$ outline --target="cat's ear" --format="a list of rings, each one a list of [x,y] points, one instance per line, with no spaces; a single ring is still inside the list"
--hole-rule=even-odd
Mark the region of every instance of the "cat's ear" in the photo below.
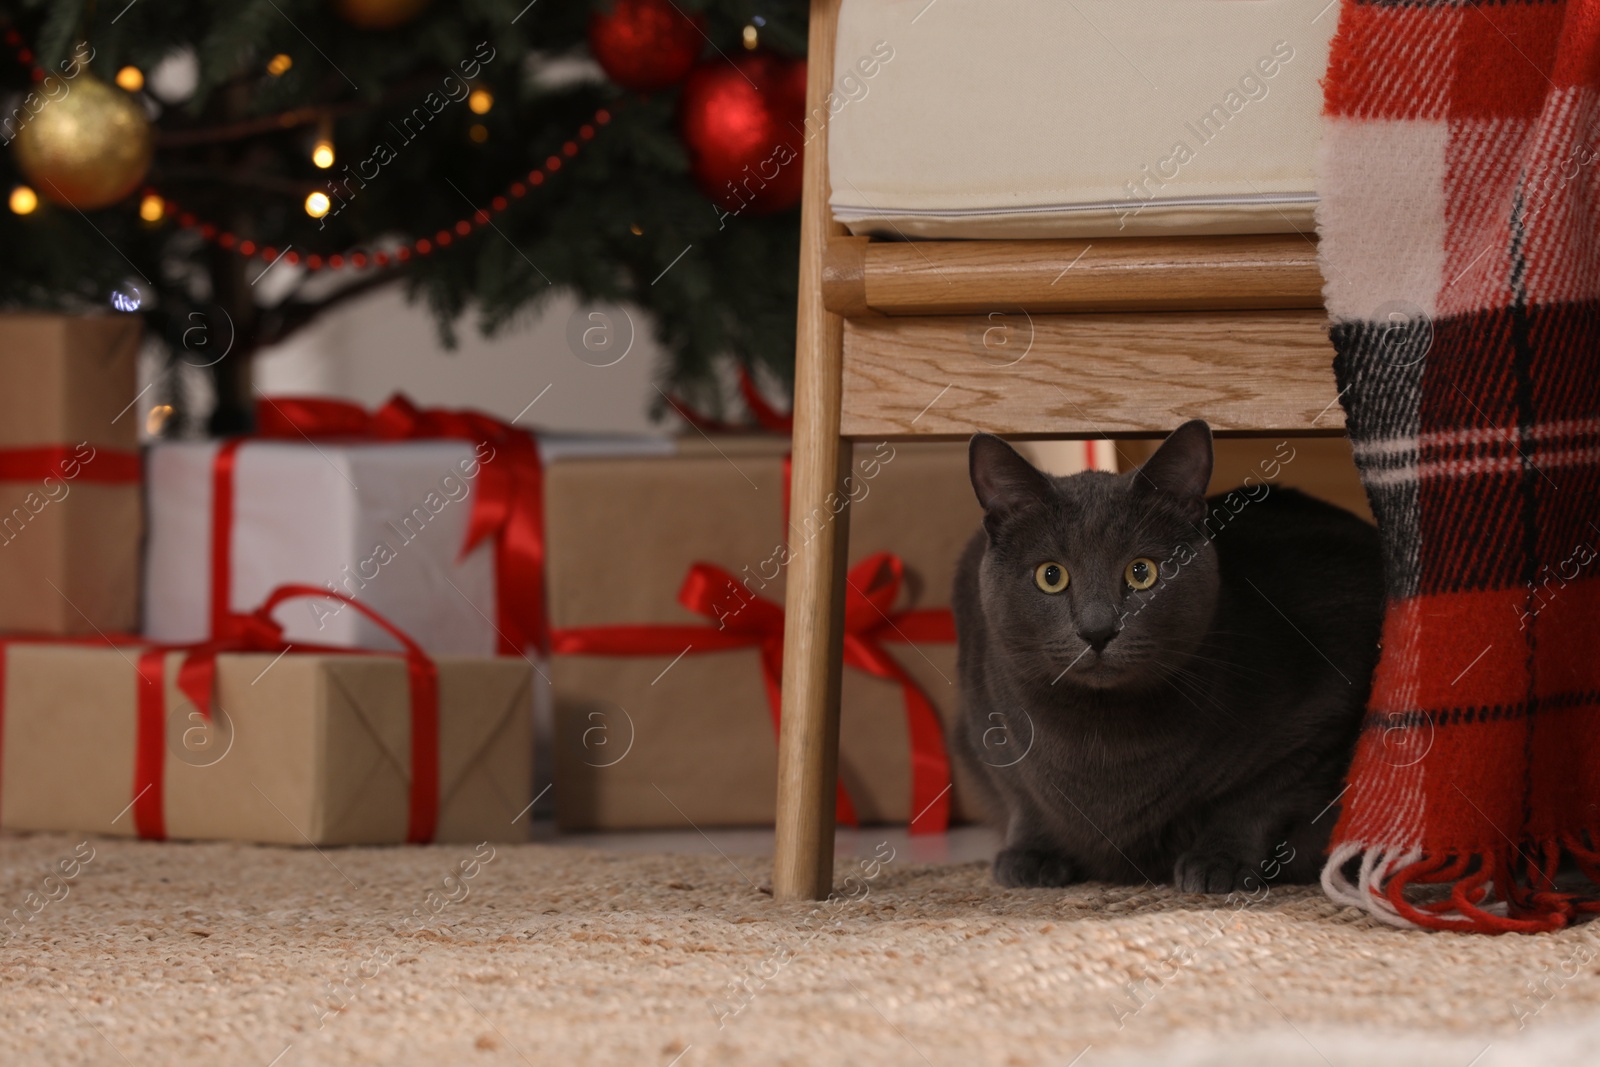
[[[1176,497],[1197,511],[1204,512],[1203,502],[1213,469],[1213,450],[1211,430],[1206,422],[1197,419],[1186,422],[1173,431],[1156,451],[1135,473],[1136,481]]]
[[[1048,477],[1034,467],[1006,442],[992,434],[980,433],[972,437],[969,446],[969,470],[971,481],[979,502],[986,514],[986,519],[1000,519],[1043,503],[1049,499],[1051,488]]]

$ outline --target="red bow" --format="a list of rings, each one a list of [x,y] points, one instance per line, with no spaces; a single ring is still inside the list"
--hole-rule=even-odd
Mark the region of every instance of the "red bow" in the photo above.
[[[500,653],[521,655],[530,644],[541,651],[549,646],[545,606],[542,466],[535,437],[530,432],[479,412],[420,408],[398,393],[375,412],[344,401],[304,397],[262,398],[257,407],[258,436],[272,439],[316,439],[339,438],[382,441],[456,439],[489,445],[493,454],[482,460],[479,485],[461,555],[466,555],[491,536],[495,541],[497,625]],[[218,635],[230,615],[233,485],[237,449],[250,439],[231,439],[219,449],[213,471],[212,574],[212,633]]]
[[[747,368],[740,366],[739,371],[739,389],[747,407],[755,418],[756,426],[735,424],[699,413],[680,399],[668,397],[668,403],[678,415],[691,425],[705,433],[746,433],[756,430],[787,435],[793,434],[793,414],[783,414],[766,401],[757,388]]]
[[[143,838],[164,839],[164,792],[167,654],[176,651],[187,652],[178,671],[178,686],[203,717],[210,719],[215,692],[217,654],[227,652],[288,652],[291,648],[324,654],[399,656],[406,659],[409,677],[412,767],[407,841],[414,843],[430,842],[436,829],[439,793],[438,668],[411,637],[370,608],[342,594],[309,585],[280,585],[253,613],[229,615],[211,640],[191,646],[157,646],[141,653],[138,664],[139,679],[133,808],[137,833]],[[285,601],[307,598],[328,598],[344,602],[379,625],[404,647],[403,653],[386,653],[301,643],[291,646],[271,614]]]
[[[845,609],[844,662],[850,666],[901,685],[911,743],[912,775],[912,832],[943,832],[949,821],[950,767],[936,710],[918,684],[882,646],[883,641],[948,642],[955,640],[954,620],[947,609],[892,611],[904,579],[903,561],[888,552],[865,558],[849,570]],[[780,723],[784,612],[781,606],[751,593],[728,572],[712,564],[701,562],[692,565],[679,592],[679,601],[690,610],[719,622],[717,627],[641,624],[556,629],[551,636],[554,653],[617,656],[697,654],[755,646],[760,650],[764,682],[775,729]],[[837,800],[839,822],[855,826],[855,813],[841,782]]]

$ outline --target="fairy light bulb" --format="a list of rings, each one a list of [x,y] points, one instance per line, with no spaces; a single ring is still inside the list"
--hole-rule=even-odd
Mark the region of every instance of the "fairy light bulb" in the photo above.
[[[121,88],[129,92],[137,92],[143,88],[145,81],[143,73],[136,67],[129,65],[120,69],[115,76],[115,83]]]
[[[20,216],[31,214],[38,207],[38,198],[35,192],[31,187],[24,185],[17,185],[12,190],[9,199],[9,207],[12,212]]]
[[[321,169],[327,169],[333,166],[335,159],[333,139],[333,125],[331,116],[325,114],[318,122],[311,157],[315,166]]]
[[[266,69],[269,74],[274,77],[279,77],[288,71],[293,65],[293,59],[288,54],[278,53],[268,63]]]
[[[320,218],[327,214],[331,204],[327,195],[320,191],[313,191],[305,199],[304,208],[308,216],[315,218]]]
[[[742,44],[745,49],[753,51],[758,47],[759,43],[758,28],[752,24],[748,24],[743,27],[742,34]]]
[[[165,206],[162,197],[153,193],[148,193],[141,199],[139,209],[140,218],[147,222],[156,222],[162,219],[165,213]]]
[[[494,100],[492,93],[486,88],[477,88],[470,93],[467,102],[468,107],[471,112],[478,115],[486,114],[492,108]]]

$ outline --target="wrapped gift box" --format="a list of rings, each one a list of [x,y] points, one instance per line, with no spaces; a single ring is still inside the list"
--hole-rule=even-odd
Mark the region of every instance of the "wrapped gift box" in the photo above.
[[[235,454],[230,609],[245,612],[281,583],[301,583],[333,589],[358,598],[406,630],[430,653],[493,656],[497,646],[493,545],[486,542],[464,556],[461,552],[483,473],[475,443],[446,440],[364,443],[261,440],[245,443]],[[154,444],[149,450],[146,474],[152,506],[145,567],[144,634],[155,641],[188,643],[210,634],[213,468],[220,445],[216,441]],[[287,639],[348,647],[392,648],[388,638],[368,620],[334,602],[308,601],[282,613]]]
[[[135,809],[138,759],[153,756],[160,761],[160,811],[169,838],[228,839],[299,845],[403,843],[408,831],[412,720],[406,661],[383,655],[237,653],[218,656],[215,713],[206,721],[176,686],[182,652],[167,654],[165,714],[156,736],[141,719],[138,648],[11,643],[5,649],[0,766],[0,824],[7,828],[135,835],[143,812]],[[523,840],[530,821],[522,816],[532,799],[531,668],[521,659],[437,659],[439,704],[437,841]]]
[[[555,655],[549,667],[555,702],[554,756],[557,818],[564,830],[765,825],[775,818],[776,739],[757,647],[682,655]],[[718,627],[717,619],[690,611],[677,600],[686,573],[697,560],[718,564],[759,597],[782,603],[786,440],[718,439],[713,443],[691,440],[674,457],[573,458],[546,471],[549,602],[552,625],[558,636],[565,630],[633,624]],[[896,608],[947,608],[957,558],[982,519],[968,480],[965,445],[860,444],[855,448],[850,523],[851,563],[885,550],[903,559],[906,577]],[[911,820],[911,746],[902,686],[848,667],[844,668],[840,774],[862,824]],[[956,713],[955,646],[951,643],[885,641],[882,646],[931,699],[948,731]],[[955,819],[975,816],[976,795],[953,758]],[[829,517],[795,515],[790,537],[798,538]],[[738,613],[741,594],[727,590],[717,610]]]
[[[492,465],[512,462],[492,445],[468,440],[315,441],[298,438],[247,440],[234,454],[229,609],[246,610],[281,583],[311,584],[357,597],[408,632],[430,653],[484,656],[504,652],[497,598],[497,559],[492,538],[463,554],[463,544]],[[220,442],[178,442],[153,445],[148,453],[147,476],[153,507],[146,550],[143,633],[155,641],[189,643],[210,635],[214,473]],[[311,601],[281,615],[288,639],[345,647],[392,649],[392,643],[368,620],[331,602]],[[674,446],[664,439],[541,437],[541,455],[552,464],[570,456],[670,454]]]
[[[0,314],[0,630],[68,635],[131,631],[137,623],[142,512],[138,468],[138,427],[143,414],[134,406],[141,323],[136,315],[78,317],[35,314]]]

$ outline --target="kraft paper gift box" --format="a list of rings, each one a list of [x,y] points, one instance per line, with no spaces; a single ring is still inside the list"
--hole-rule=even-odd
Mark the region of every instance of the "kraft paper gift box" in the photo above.
[[[546,474],[549,603],[557,651],[549,665],[555,704],[554,758],[557,819],[563,830],[768,825],[774,820],[777,744],[758,648],[675,655],[606,656],[561,654],[562,631],[632,624],[718,627],[715,620],[687,609],[676,599],[687,570],[697,561],[713,562],[734,575],[751,575],[750,590],[781,604],[786,573],[777,561],[784,534],[784,462],[787,440],[718,440],[712,445],[690,438],[677,457],[578,459],[551,465]],[[957,559],[982,518],[969,483],[965,445],[895,443],[855,447],[849,523],[851,564],[875,552],[893,552],[905,562],[906,578],[897,608],[947,608]],[[840,775],[862,824],[911,820],[911,746],[902,686],[846,666],[843,672]],[[881,645],[935,704],[949,749],[956,708],[954,643],[890,641]],[[953,755],[954,820],[976,817],[978,799]],[[793,530],[804,531],[807,519],[796,515]]]
[[[183,839],[228,839],[292,845],[381,844],[408,840],[413,724],[405,660],[384,655],[239,653],[218,656],[216,709],[208,723],[176,687],[181,651],[165,655],[166,696],[161,723],[142,722],[139,683],[140,648],[13,642],[6,647],[0,761],[0,827],[146,837],[164,823],[164,837]],[[475,659],[438,658],[438,808],[434,841],[460,842],[525,840],[529,821],[521,816],[532,799],[531,668],[519,658]],[[141,789],[141,756],[158,760],[157,788]]]
[[[138,429],[143,412],[135,408],[137,354],[142,334],[141,320],[131,315],[87,316],[0,314],[0,631],[68,635],[131,631],[137,625],[142,507],[139,480]]]

